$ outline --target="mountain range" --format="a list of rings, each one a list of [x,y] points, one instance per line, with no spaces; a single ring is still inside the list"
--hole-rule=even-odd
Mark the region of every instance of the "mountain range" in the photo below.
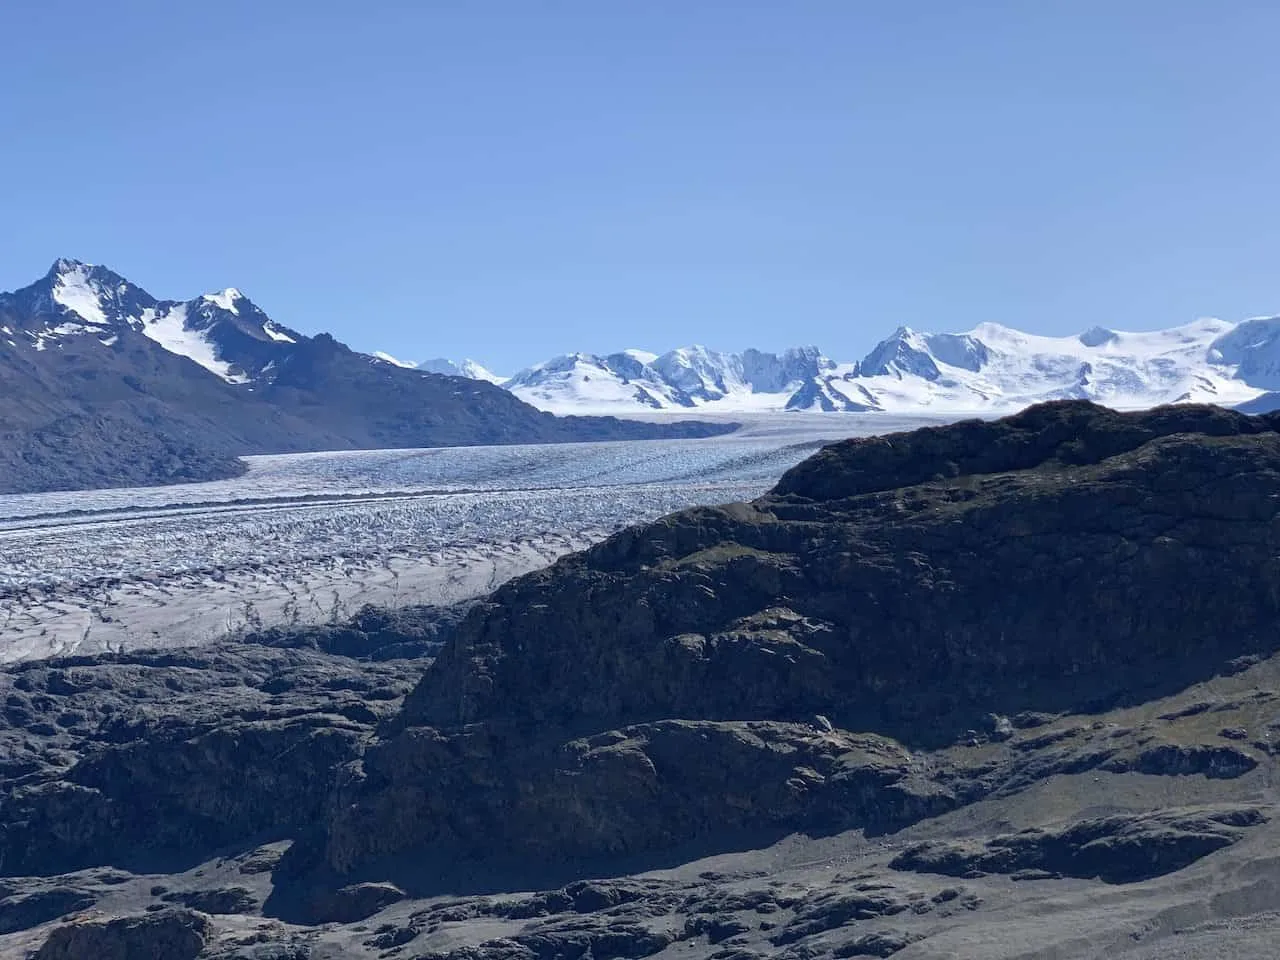
[[[360,354],[323,332],[311,337],[272,319],[235,287],[183,301],[160,299],[105,267],[62,258],[39,280],[0,299],[0,492],[83,488],[218,478],[239,473],[244,455],[322,450],[697,436],[730,429],[729,424],[626,420],[611,415],[792,411],[999,414],[1045,400],[1086,399],[1117,408],[1143,408],[1169,403],[1206,402],[1258,412],[1280,407],[1280,316],[1233,322],[1210,319],[1154,332],[1126,332],[1097,327],[1073,337],[1043,337],[988,323],[966,333],[923,333],[901,326],[857,362],[836,361],[812,345],[775,353],[752,349],[733,354],[695,346],[656,354],[633,348],[606,355],[571,352],[502,378],[474,360],[408,363],[385,353]]]
[[[856,362],[838,362],[811,345],[773,353],[750,349],[734,354],[693,346],[658,355],[633,348],[606,355],[573,352],[524,369],[504,381],[471,360],[452,365],[449,371],[502,383],[512,393],[538,408],[559,413],[718,410],[734,413],[791,410],[859,412],[1000,413],[1048,400],[1085,399],[1117,408],[1144,408],[1168,403],[1207,402],[1259,412],[1278,405],[1271,392],[1280,388],[1280,316],[1233,322],[1209,319],[1155,332],[1127,332],[1095,327],[1073,337],[1045,337],[990,323],[965,333],[925,333],[901,326]],[[450,361],[433,361],[432,370]]]
[[[701,435],[726,429],[725,425],[644,423],[606,418],[557,417],[529,406],[511,393],[481,380],[414,370],[348,348],[326,333],[310,337],[271,319],[239,290],[231,288],[185,301],[161,300],[107,268],[62,258],[37,282],[0,298],[0,493],[211,479],[241,473],[243,455],[321,450],[616,439]]]

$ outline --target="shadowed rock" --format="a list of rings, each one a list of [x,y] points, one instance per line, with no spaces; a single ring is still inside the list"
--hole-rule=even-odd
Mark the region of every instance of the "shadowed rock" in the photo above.
[[[0,888],[0,935],[33,927],[70,913],[81,911],[93,906],[95,899],[92,895],[79,890],[61,887],[53,887],[28,893],[12,892],[7,888]]]
[[[171,909],[143,916],[133,916],[104,921],[82,921],[55,928],[41,948],[36,952],[34,960],[139,960],[144,957],[168,960],[194,960],[204,948],[213,929],[207,917],[190,910]]]
[[[922,843],[905,851],[889,863],[894,869],[930,872],[953,876],[971,876],[986,873],[1033,873],[1038,876],[1097,877],[1112,883],[1130,883],[1178,870],[1217,850],[1241,840],[1247,827],[1258,826],[1269,819],[1263,811],[1251,806],[1225,806],[1197,810],[1176,808],[1148,813],[1092,819],[1055,828],[1035,829],[982,841]]]

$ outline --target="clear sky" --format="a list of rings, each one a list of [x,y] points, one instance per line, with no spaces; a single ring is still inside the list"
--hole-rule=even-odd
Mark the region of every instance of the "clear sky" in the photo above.
[[[959,331],[987,320],[1062,335],[1098,324],[1141,330],[1213,315],[1232,319],[1280,310],[1280,4],[1242,0],[468,0],[217,0],[5,0],[0,6],[0,290],[25,285],[62,255],[109,265],[163,298],[236,285],[280,322],[407,358],[473,356],[504,373],[565,350],[663,349],[698,342],[723,350],[814,343],[839,360],[855,359],[896,325]]]

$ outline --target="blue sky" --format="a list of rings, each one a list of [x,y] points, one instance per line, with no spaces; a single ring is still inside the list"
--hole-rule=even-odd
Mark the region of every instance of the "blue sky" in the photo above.
[[[855,359],[898,324],[957,331],[988,320],[1061,335],[1099,324],[1135,329],[1280,311],[1280,97],[1280,5],[1169,0],[793,0],[402,0],[181,3],[7,0],[0,8],[0,65],[0,290],[31,282],[59,255],[107,264],[163,297],[236,285],[282,323],[410,358],[474,356],[502,372],[572,349],[668,348],[697,341],[721,349],[815,343],[839,359]]]

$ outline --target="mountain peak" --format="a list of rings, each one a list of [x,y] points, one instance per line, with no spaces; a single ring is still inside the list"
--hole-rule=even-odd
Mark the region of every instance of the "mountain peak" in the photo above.
[[[420,367],[419,362],[401,360],[383,351],[374,351],[371,355],[376,359],[402,369],[416,369]]]
[[[52,264],[44,279],[55,282],[61,279],[73,282],[86,282],[90,280],[107,287],[113,287],[128,283],[124,278],[106,266],[86,262],[71,258],[59,258]]]
[[[106,327],[110,322],[110,304],[129,288],[127,282],[108,268],[68,258],[59,258],[53,265],[47,275],[49,295],[54,303],[92,327]]]
[[[1017,343],[1025,341],[1027,335],[1022,331],[991,321],[987,321],[977,325],[967,335],[982,341],[1007,342]]]
[[[58,258],[52,265],[46,276],[56,276],[75,271],[84,270],[93,270],[97,265],[88,263],[72,258]]]
[[[248,300],[241,291],[234,287],[229,287],[217,293],[210,293],[202,295],[201,299],[214,304],[221,309],[233,313],[238,313],[237,301]]]

